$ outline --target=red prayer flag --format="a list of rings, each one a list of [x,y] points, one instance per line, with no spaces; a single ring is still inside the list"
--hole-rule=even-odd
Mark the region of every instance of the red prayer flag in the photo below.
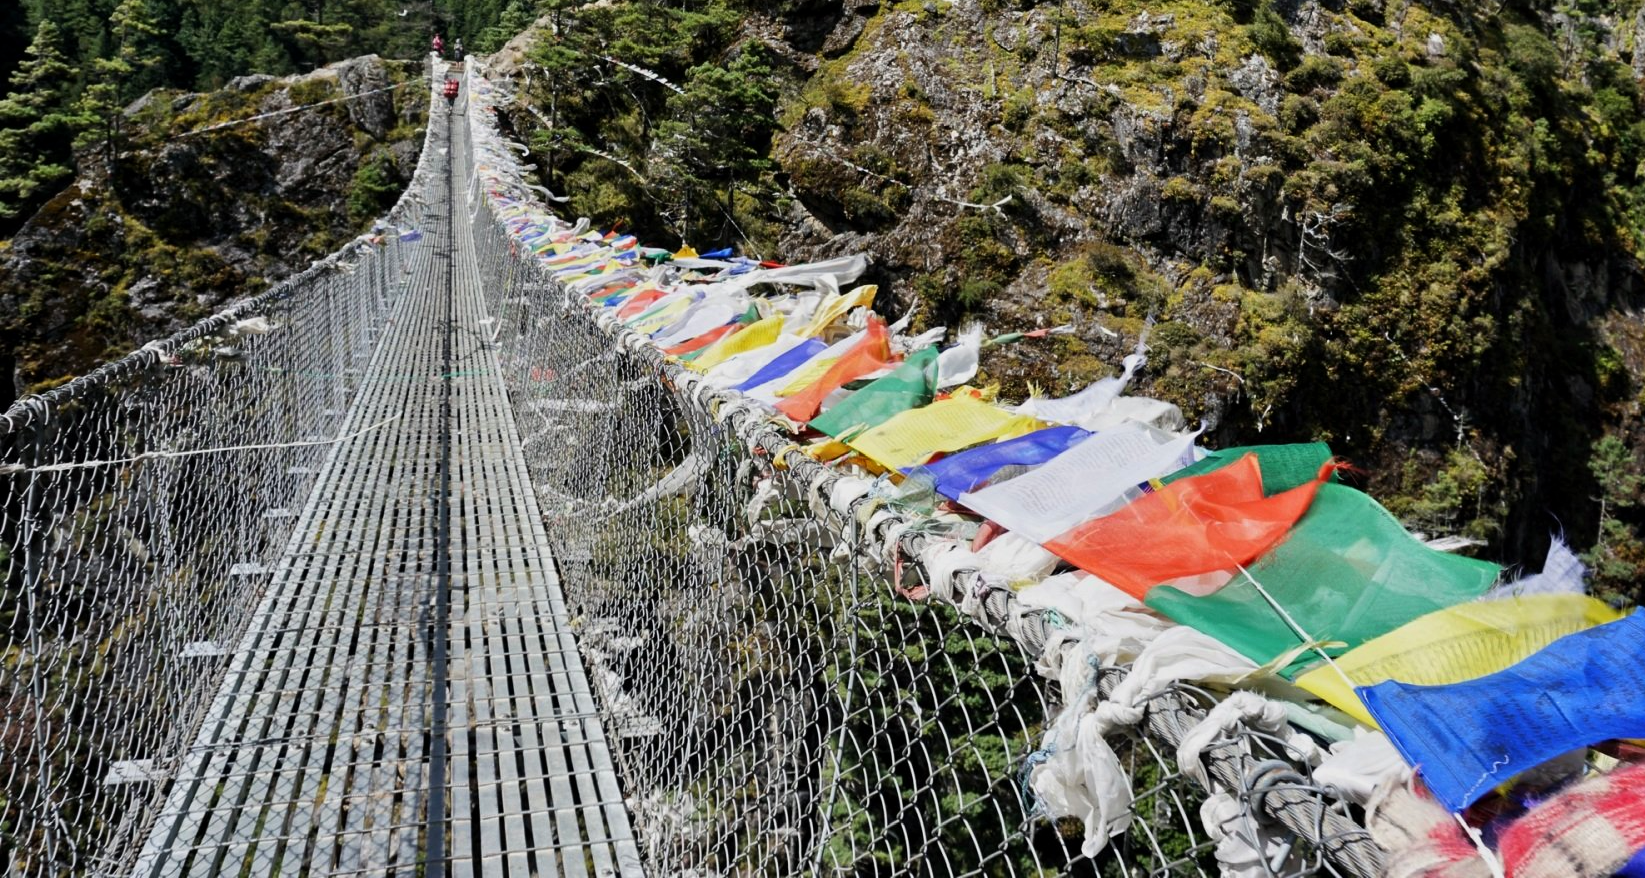
[[[1258,456],[1249,453],[1235,463],[1203,475],[1181,479],[1140,498],[1115,513],[1081,524],[1046,544],[1046,548],[1142,601],[1151,587],[1172,580],[1231,570],[1249,563],[1283,540],[1312,502],[1319,487],[1337,467],[1328,462],[1313,482],[1264,498]]]
[[[665,354],[675,356],[687,354],[704,348],[723,337],[742,328],[742,324],[730,323],[714,329],[680,344],[663,349]]]
[[[793,420],[804,424],[817,416],[823,400],[835,390],[882,367],[891,361],[888,332],[884,322],[877,317],[871,316],[865,337],[837,360],[820,379],[796,394],[779,403],[776,409]]]
[[[617,315],[619,319],[626,319],[644,312],[649,305],[667,294],[666,290],[654,289],[640,293],[618,307]]]

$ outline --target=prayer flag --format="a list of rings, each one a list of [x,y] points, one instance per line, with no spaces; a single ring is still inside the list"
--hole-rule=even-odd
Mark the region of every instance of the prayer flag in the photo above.
[[[922,462],[935,453],[959,450],[1002,436],[1026,432],[1039,424],[1035,419],[981,401],[967,394],[960,394],[917,409],[905,411],[847,441],[853,449],[888,469],[897,469]]]
[[[1323,665],[1298,676],[1296,684],[1370,726],[1375,724],[1350,686],[1368,686],[1391,680],[1423,685],[1450,684],[1485,676],[1519,662],[1560,637],[1619,619],[1622,614],[1603,602],[1585,595],[1557,593],[1472,601],[1426,614],[1388,633],[1368,641],[1334,660],[1335,668]]]
[[[1178,480],[1216,471],[1243,458],[1248,454],[1255,454],[1261,467],[1263,490],[1270,495],[1291,489],[1314,481],[1323,465],[1331,460],[1329,445],[1323,442],[1295,444],[1245,446],[1207,452],[1204,458],[1160,479],[1161,484],[1168,485]]]
[[[770,318],[753,322],[743,331],[721,339],[703,351],[691,364],[691,368],[697,371],[705,371],[724,362],[735,355],[767,346],[776,341],[782,330],[784,319],[780,314]]]
[[[1432,550],[1409,534],[1398,521],[1370,497],[1347,486],[1329,482],[1320,484],[1312,503],[1286,539],[1247,568],[1252,577],[1308,636],[1333,656],[1432,611],[1473,599],[1488,590],[1501,572],[1495,564]],[[1260,665],[1296,651],[1306,643],[1248,577],[1241,575],[1212,595],[1196,596],[1164,584],[1149,590],[1144,603],[1172,619],[1211,635]],[[1311,647],[1286,663],[1281,672],[1290,678],[1318,657]]]
[[[936,491],[946,497],[954,499],[985,484],[1005,467],[1033,466],[1044,463],[1092,434],[1082,429],[1069,426],[1056,426],[1039,430],[1017,437],[977,447],[947,456],[918,468],[909,470],[909,474],[924,473],[934,479]]]
[[[892,372],[873,381],[810,421],[810,427],[831,436],[840,437],[849,432],[877,426],[900,412],[929,404],[933,398],[937,372],[938,353],[933,346],[914,353]]]
[[[1524,660],[1494,674],[1460,683],[1425,687],[1392,680],[1356,690],[1375,719],[1408,762],[1418,769],[1434,797],[1453,812],[1462,810],[1511,777],[1569,751],[1612,739],[1645,737],[1645,682],[1639,671],[1645,664],[1645,614],[1635,612],[1628,617],[1562,637]]]
[[[821,378],[800,392],[777,404],[778,411],[792,420],[804,423],[816,416],[823,400],[832,392],[849,382],[879,369],[890,361],[889,334],[884,323],[876,317],[870,317],[866,336],[854,346],[842,354]]]
[[[1093,434],[1036,469],[1005,482],[960,495],[959,502],[983,516],[1042,545],[1090,518],[1116,510],[1139,483],[1179,468],[1191,452],[1195,434],[1176,435],[1134,423]]]
[[[1264,496],[1264,476],[1255,454],[1247,454],[1235,463],[1192,478],[1184,479],[1141,497],[1109,515],[1086,522],[1046,543],[1046,548],[1140,600],[1154,586],[1171,580],[1221,572],[1217,586],[1282,540],[1307,509],[1320,485],[1333,471],[1327,462],[1312,481],[1272,496]]]

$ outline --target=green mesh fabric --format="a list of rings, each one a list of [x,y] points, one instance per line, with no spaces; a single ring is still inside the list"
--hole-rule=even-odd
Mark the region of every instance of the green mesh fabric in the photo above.
[[[1316,478],[1321,467],[1331,459],[1331,451],[1325,442],[1299,444],[1261,445],[1230,448],[1211,452],[1204,459],[1160,479],[1163,484],[1214,471],[1238,460],[1247,454],[1257,454],[1262,475],[1264,494],[1271,495],[1295,488]]]
[[[1478,597],[1496,582],[1501,568],[1487,562],[1431,550],[1405,531],[1396,519],[1366,494],[1340,484],[1326,483],[1288,538],[1250,566],[1248,571],[1315,641],[1346,644],[1326,648],[1333,656],[1430,612]],[[1296,649],[1303,641],[1246,577],[1240,575],[1210,597],[1196,597],[1165,585],[1150,590],[1145,604],[1175,620],[1211,635],[1261,665]],[[1309,649],[1287,663],[1280,672],[1291,678],[1320,658]]]
[[[869,383],[809,422],[812,428],[831,436],[839,437],[878,425],[904,411],[929,404],[933,400],[939,353],[934,345],[911,354],[897,369]]]

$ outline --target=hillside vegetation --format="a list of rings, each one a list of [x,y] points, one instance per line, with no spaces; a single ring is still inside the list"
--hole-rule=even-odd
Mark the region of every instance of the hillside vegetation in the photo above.
[[[340,187],[269,201],[257,182],[210,174],[219,194],[195,191],[193,159],[169,146],[120,166],[141,131],[229,116],[226,102],[272,107],[257,81],[200,97],[176,91],[127,107],[148,85],[217,86],[243,66],[285,74],[364,46],[417,54],[435,26],[486,51],[535,18],[533,33],[498,58],[522,88],[512,116],[551,189],[570,197],[570,210],[663,244],[731,245],[762,257],[795,260],[860,249],[873,253],[885,313],[915,307],[924,327],[982,319],[998,332],[1070,323],[1073,334],[990,349],[983,370],[1009,397],[1070,391],[1107,372],[1146,333],[1151,358],[1137,390],[1175,401],[1219,443],[1323,438],[1363,469],[1362,481],[1417,531],[1478,537],[1492,555],[1535,563],[1554,532],[1589,551],[1604,589],[1632,592],[1645,570],[1641,493],[1645,332],[1637,316],[1645,235],[1645,124],[1641,101],[1645,15],[1638,0],[1427,5],[1400,0],[1055,1],[698,0],[669,6],[623,0],[490,0],[442,13],[432,4],[345,0],[224,6],[157,0],[30,0],[0,24],[32,35],[0,112],[0,199],[20,220],[37,204],[58,218],[112,192],[124,207],[107,215],[134,261],[93,271],[75,261],[91,237],[51,244],[69,258],[13,278],[2,312],[27,385],[38,386],[213,306],[232,290],[331,245],[392,191],[407,169],[364,137]],[[221,217],[178,205],[242,204],[248,230],[167,251],[155,229],[212,227]],[[43,233],[9,253],[46,254]]]
[[[946,0],[739,3],[720,0],[665,7],[623,2],[546,6],[530,51],[504,57],[525,92],[514,123],[531,137],[548,184],[579,213],[666,244],[731,245],[764,257],[798,259],[860,249],[874,254],[884,313],[918,305],[925,326],[980,318],[999,331],[1072,323],[1072,337],[991,349],[984,372],[1010,395],[1068,392],[1109,371],[1146,329],[1151,355],[1139,391],[1167,398],[1207,424],[1216,443],[1323,439],[1363,468],[1366,485],[1417,531],[1484,539],[1493,555],[1536,563],[1554,532],[1591,551],[1603,590],[1634,592],[1645,560],[1639,517],[1645,332],[1638,318],[1645,230],[1645,139],[1640,80],[1645,67],[1645,15],[1637,2],[1428,4],[1399,0],[1178,2]]]
[[[0,238],[0,292],[0,408],[21,392],[49,387],[276,281],[359,231],[397,197],[415,162],[426,100],[421,62],[434,32],[483,52],[496,48],[531,21],[526,0],[480,0],[440,6],[430,0],[245,0],[20,0],[0,14]],[[264,125],[234,124],[261,114],[312,106]]]
[[[152,92],[122,116],[122,145],[115,157],[96,149],[84,154],[75,181],[48,201],[10,241],[0,242],[0,366],[25,391],[43,390],[261,290],[341,246],[394,203],[416,166],[428,103],[421,65],[365,57],[292,78],[247,77],[214,94]],[[280,117],[278,125],[233,124],[250,116],[315,105]],[[0,404],[9,404],[12,387],[0,385]]]

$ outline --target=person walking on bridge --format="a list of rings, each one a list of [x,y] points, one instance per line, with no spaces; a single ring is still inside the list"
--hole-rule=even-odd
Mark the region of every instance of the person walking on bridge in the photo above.
[[[443,60],[443,56],[444,42],[440,34],[436,32],[433,37],[431,44],[431,50],[435,56]]]
[[[453,61],[462,61],[464,57],[463,46],[462,42],[460,38],[456,38],[453,42]]]

